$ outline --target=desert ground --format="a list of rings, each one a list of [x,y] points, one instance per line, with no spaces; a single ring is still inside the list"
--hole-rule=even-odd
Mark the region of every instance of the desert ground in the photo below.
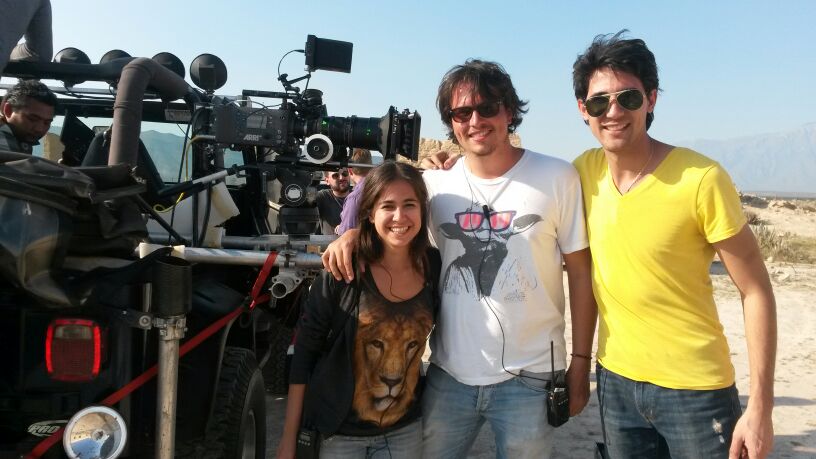
[[[796,240],[796,253],[792,258],[809,262],[780,261],[778,256],[767,256],[766,263],[773,285],[776,298],[779,336],[776,362],[774,423],[775,437],[771,458],[816,458],[816,301],[816,263],[816,202],[793,200],[788,201],[743,197],[745,209],[756,214],[761,222],[780,238]],[[746,404],[749,385],[748,356],[744,333],[744,324],[739,293],[733,286],[727,274],[719,263],[712,265],[712,276],[719,313],[730,347],[736,374],[736,382],[743,408]],[[553,458],[594,458],[595,442],[602,442],[594,370],[590,377],[592,394],[588,405],[581,414],[557,430]],[[273,458],[279,437],[286,398],[269,395],[266,400],[269,411],[268,457]],[[468,457],[482,459],[496,457],[489,425],[484,427]],[[570,321],[567,315],[567,338],[569,346]]]

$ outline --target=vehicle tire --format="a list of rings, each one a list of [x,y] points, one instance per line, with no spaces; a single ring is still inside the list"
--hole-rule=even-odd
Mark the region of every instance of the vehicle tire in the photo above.
[[[210,425],[208,437],[223,445],[223,459],[265,459],[266,451],[266,405],[263,378],[252,351],[240,348],[226,347],[224,354],[213,414],[213,421]]]
[[[269,358],[263,369],[263,375],[267,392],[280,395],[288,393],[288,363],[290,359],[286,357],[289,347],[292,342],[293,330],[280,323],[275,321],[269,331],[269,336],[271,351]]]

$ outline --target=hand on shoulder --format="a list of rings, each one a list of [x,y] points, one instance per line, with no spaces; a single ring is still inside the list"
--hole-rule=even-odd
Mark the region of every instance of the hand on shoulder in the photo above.
[[[357,248],[357,239],[359,232],[357,228],[349,230],[328,245],[321,257],[325,269],[330,272],[337,281],[345,280],[347,282],[351,282],[354,278],[354,273],[352,257]]]
[[[442,151],[438,151],[425,157],[420,163],[420,168],[428,170],[448,170],[453,167],[462,155],[458,153]]]

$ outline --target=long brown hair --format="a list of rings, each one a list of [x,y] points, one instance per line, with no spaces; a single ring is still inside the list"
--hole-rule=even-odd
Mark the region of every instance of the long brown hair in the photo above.
[[[362,261],[369,263],[379,260],[384,255],[384,247],[374,225],[369,219],[378,200],[387,187],[394,182],[403,181],[411,186],[419,202],[421,213],[421,228],[410,244],[409,253],[412,263],[417,271],[424,272],[426,250],[430,244],[427,225],[428,217],[428,192],[420,172],[410,164],[387,161],[372,170],[366,177],[358,211],[359,233],[358,255]]]

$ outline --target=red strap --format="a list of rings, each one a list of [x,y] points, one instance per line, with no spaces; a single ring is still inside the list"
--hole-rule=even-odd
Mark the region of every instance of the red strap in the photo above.
[[[240,314],[244,310],[242,305],[209,326],[181,345],[179,349],[179,357],[183,357],[202,342],[211,336]],[[158,365],[154,365],[143,373],[115,392],[99,403],[106,406],[112,406],[156,376]],[[272,251],[268,256],[252,288],[251,295],[253,299],[249,307],[250,311],[258,304],[268,301],[269,297],[268,293],[260,295],[262,289],[276,260],[277,252]],[[38,459],[61,439],[64,428],[60,429],[36,445],[25,459]]]
[[[249,308],[252,309],[258,304],[268,301],[270,296],[268,293],[260,294],[267,280],[276,260],[277,252],[271,251],[268,255],[261,270],[258,275],[251,291],[252,301]]]
[[[179,357],[184,356],[243,312],[243,306],[237,308],[201,331],[196,335],[181,345],[179,349]],[[107,406],[112,406],[156,376],[158,365],[154,365],[143,373],[115,392],[101,401],[100,404]],[[36,445],[26,457],[26,459],[36,459],[40,457],[61,439],[64,428],[63,427]]]

